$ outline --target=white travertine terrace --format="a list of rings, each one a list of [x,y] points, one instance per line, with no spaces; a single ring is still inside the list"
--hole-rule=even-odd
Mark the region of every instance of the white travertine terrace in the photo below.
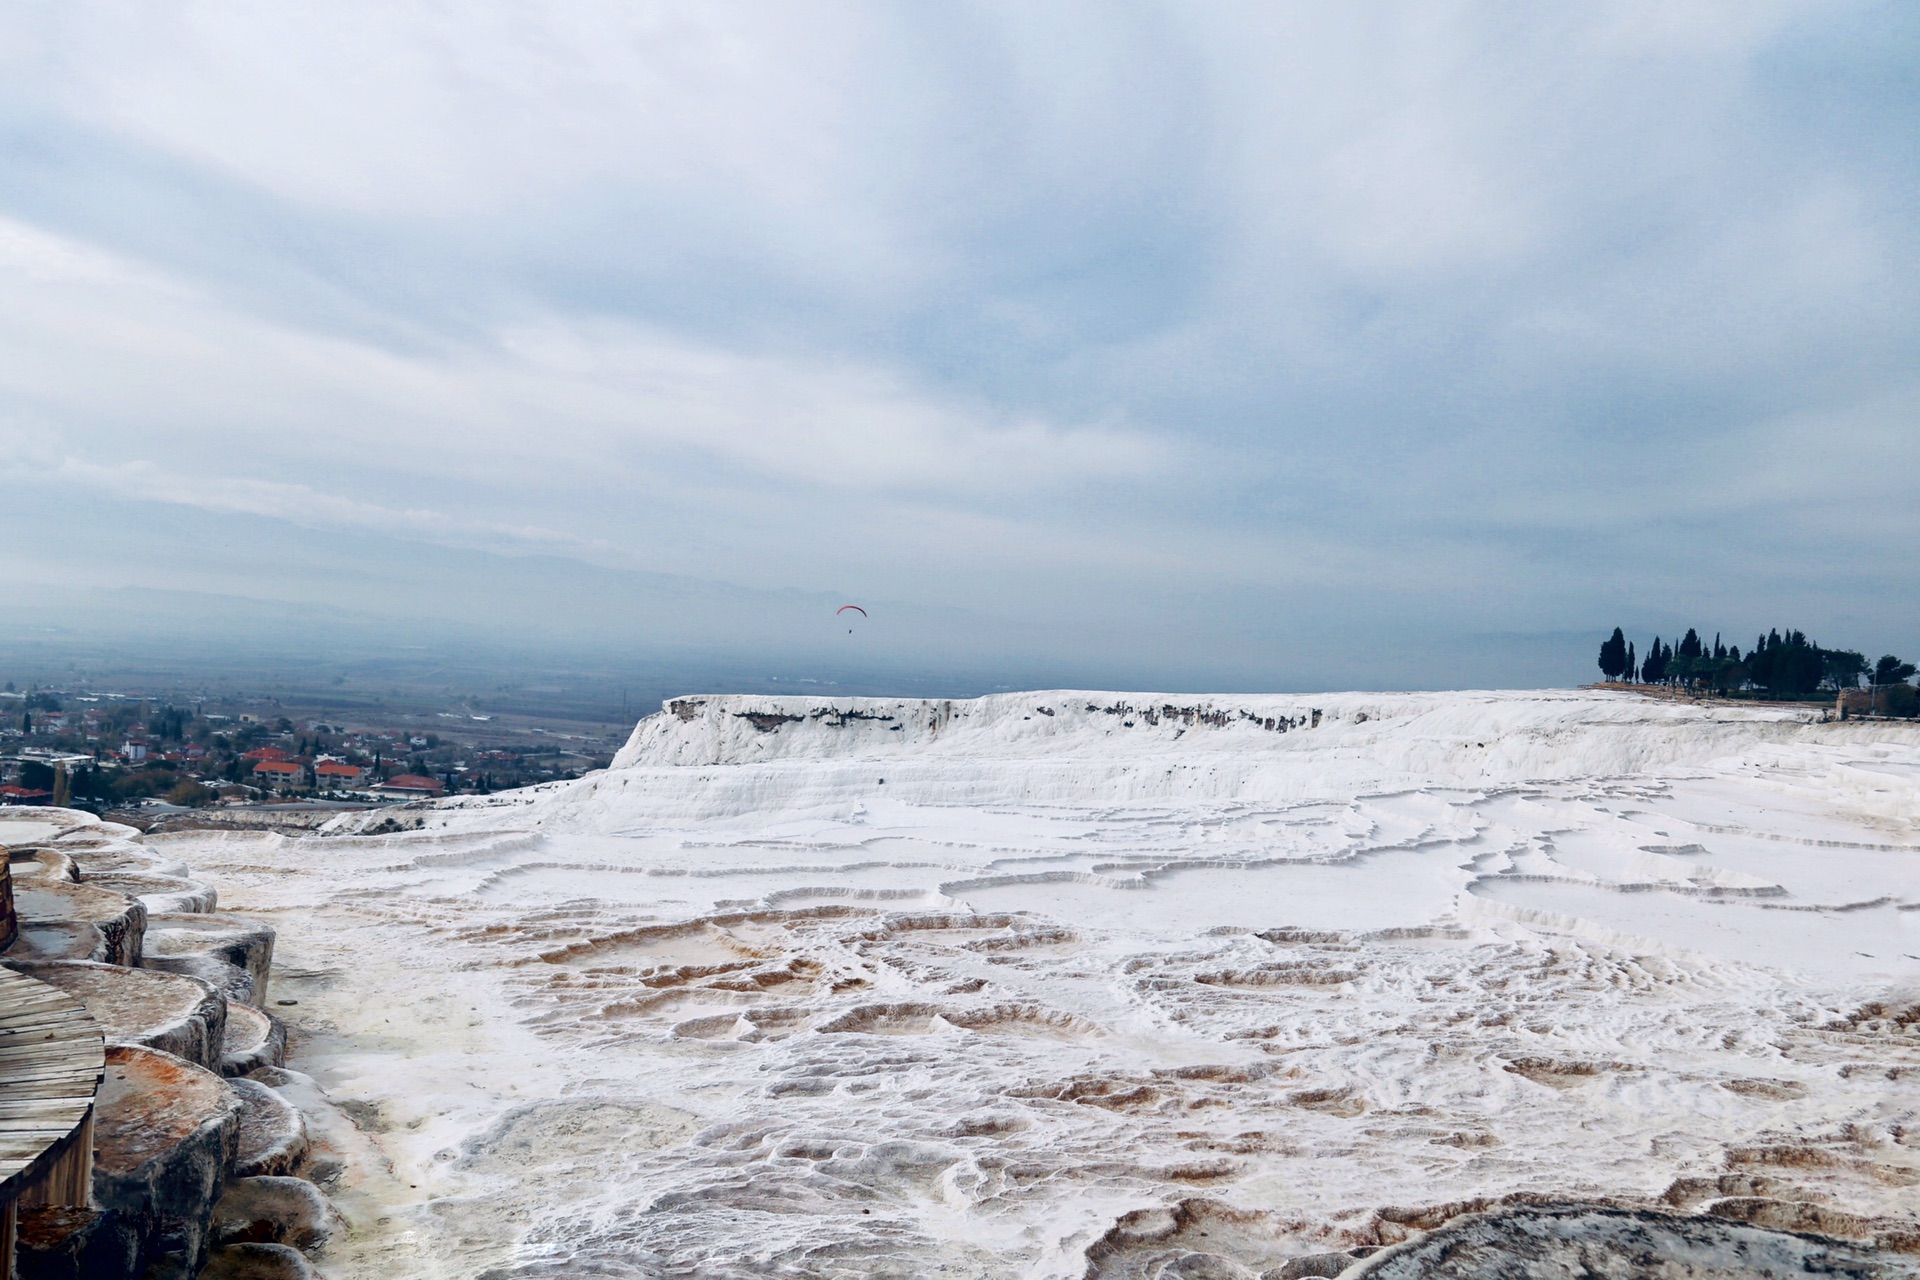
[[[1516,1200],[1554,1198],[1816,1230],[1910,1261],[1920,1234],[1920,732],[1904,724],[1825,723],[1808,709],[1693,705],[1604,693],[1216,697],[1053,692],[956,701],[683,698],[641,724],[611,769],[571,784],[361,817],[318,837],[200,832],[148,841],[218,881],[222,904],[279,929],[274,996],[296,1000],[294,1061],[366,1123],[328,1140],[378,1149],[334,1196],[356,1231],[329,1256],[333,1274],[820,1276],[1275,1276],[1405,1239],[1460,1212]]]

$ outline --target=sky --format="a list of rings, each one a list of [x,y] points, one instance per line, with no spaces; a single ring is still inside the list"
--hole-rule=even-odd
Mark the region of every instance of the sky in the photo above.
[[[1920,9],[1895,3],[1074,4],[178,3],[25,0],[0,8],[0,578],[19,620],[129,627],[215,599],[413,639],[444,634],[891,670],[938,667],[1186,689],[1568,684],[1588,679],[1604,633],[1800,626],[1831,645],[1920,652]],[[873,616],[848,636],[832,610],[850,600]]]

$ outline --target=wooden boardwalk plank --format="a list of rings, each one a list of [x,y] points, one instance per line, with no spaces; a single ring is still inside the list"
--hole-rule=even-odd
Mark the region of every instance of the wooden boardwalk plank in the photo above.
[[[0,1204],[11,1204],[27,1187],[44,1178],[91,1115],[94,1099],[104,1073],[104,1043],[100,1027],[77,1000],[43,983],[0,968]]]

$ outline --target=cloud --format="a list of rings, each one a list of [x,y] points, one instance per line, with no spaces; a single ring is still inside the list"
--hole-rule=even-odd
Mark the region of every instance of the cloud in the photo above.
[[[1887,4],[1639,4],[1516,10],[1452,4],[809,6],[351,4],[328,9],[85,0],[0,15],[0,439],[23,475],[206,511],[781,586],[875,585],[930,601],[990,597],[1068,647],[1100,628],[1162,653],[1218,640],[1258,665],[1258,641],[1317,609],[1441,635],[1490,610],[1565,627],[1583,599],[1630,593],[1636,564],[1649,592],[1823,601],[1833,564],[1868,558],[1920,505],[1909,471],[1860,463],[1898,434],[1920,320],[1909,19]],[[1795,529],[1762,569],[1752,554],[1754,525]]]
[[[319,529],[360,529],[413,536],[451,543],[503,546],[515,550],[534,550],[603,556],[610,550],[608,544],[538,527],[467,520],[428,508],[395,509],[294,483],[169,470],[147,459],[105,465],[65,456],[32,478],[76,492],[185,506],[208,512],[263,516]],[[31,463],[17,455],[7,460],[19,480],[26,480]]]
[[[557,481],[604,483],[621,473],[703,456],[743,468],[768,482],[792,482],[849,492],[913,489],[953,494],[1021,492],[1152,473],[1171,464],[1171,447],[1137,430],[1100,424],[1058,426],[1038,414],[1001,412],[982,400],[915,388],[898,370],[853,361],[737,352],[606,319],[545,315],[516,321],[468,340],[403,352],[264,322],[190,286],[18,224],[0,223],[0,278],[13,277],[0,302],[0,328],[15,337],[21,355],[0,369],[13,396],[35,402],[67,432],[85,431],[90,417],[114,415],[153,445],[190,418],[190,439],[165,438],[169,450],[216,440],[286,468],[319,454],[359,453],[397,470],[513,467]],[[75,393],[89,367],[113,366],[112,382]]]

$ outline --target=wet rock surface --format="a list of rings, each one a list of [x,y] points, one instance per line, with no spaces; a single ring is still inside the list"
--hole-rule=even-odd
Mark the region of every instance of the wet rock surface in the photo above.
[[[340,1275],[998,1276],[1040,1274],[1111,1280],[1279,1280],[1375,1267],[1527,1189],[1629,1209],[1671,1182],[1685,1232],[1750,1232],[1744,1264],[1791,1228],[1824,1236],[1811,1264],[1842,1276],[1863,1257],[1897,1268],[1920,1168],[1911,1084],[1920,1059],[1912,999],[1883,978],[1919,900],[1912,851],[1920,754],[1759,716],[1737,725],[1686,709],[1659,725],[1633,703],[1595,700],[1585,727],[1543,699],[1332,699],[1302,722],[1282,699],[1229,709],[1026,695],[886,726],[842,708],[760,729],[732,706],[645,729],[627,766],[542,795],[421,811],[416,832],[320,842],[210,835],[191,860],[218,868],[221,890],[286,923],[290,965],[274,976],[305,1065],[355,1097],[330,1102],[299,1072],[253,1072],[313,1116],[321,1177],[355,1227],[328,1247]],[[1658,1253],[1610,1221],[1472,1242],[1459,1264],[1485,1274],[1628,1276]],[[1715,1280],[1714,1235],[1666,1275]],[[370,1193],[352,1185],[349,1152],[393,1162]]]
[[[239,1128],[233,1165],[234,1175],[244,1178],[268,1175],[298,1175],[306,1170],[310,1146],[305,1122],[299,1111],[279,1093],[254,1079],[232,1079],[228,1083],[239,1103]]]
[[[182,976],[84,961],[14,963],[8,966],[66,992],[80,1000],[99,1023],[109,1043],[133,1044],[169,1053],[203,1067],[216,1068],[221,1060],[227,1014],[226,1001],[206,983]]]
[[[217,904],[217,892],[213,887],[181,876],[169,876],[143,872],[122,871],[107,873],[84,873],[84,883],[122,893],[141,901],[149,915],[212,912]]]
[[[0,962],[78,1002],[110,1045],[94,1111],[93,1207],[26,1207],[20,1215],[18,1274],[31,1280],[166,1280],[213,1276],[305,1276],[314,1274],[297,1250],[317,1250],[344,1222],[319,1189],[296,1176],[309,1165],[306,1120],[287,1098],[254,1080],[226,1080],[216,1073],[276,1070],[284,1060],[287,1030],[279,1020],[241,1001],[260,999],[270,972],[273,931],[254,922],[215,914],[213,887],[188,878],[186,865],[137,846],[134,832],[61,809],[17,819],[0,810],[0,836],[25,831],[42,844],[7,844],[8,864],[26,884],[27,936]],[[354,1126],[307,1077],[290,1074],[283,1080],[345,1134]],[[339,1179],[353,1153],[332,1150],[328,1172]]]
[[[15,1274],[18,1280],[96,1280],[133,1274],[138,1257],[137,1242],[129,1233],[116,1230],[111,1211],[77,1207],[38,1207],[19,1210]]]
[[[1611,1280],[1778,1280],[1815,1275],[1853,1280],[1907,1280],[1920,1274],[1920,1258],[1883,1252],[1872,1247],[1708,1218],[1583,1206],[1519,1210],[1472,1216],[1448,1224],[1415,1241],[1381,1252],[1345,1274],[1356,1280]]]
[[[206,954],[146,956],[142,967],[152,971],[176,974],[203,982],[220,993],[231,1007],[250,1007],[254,1002],[254,984],[249,972],[214,955]]]
[[[1328,1274],[1518,1191],[1638,1206],[1680,1176],[1752,1176],[1767,1225],[1913,1219],[1915,1040],[1881,974],[1910,966],[1920,742],[1839,735],[1771,708],[1733,713],[1582,695],[1176,699],[1052,692],[947,704],[695,699],[641,726],[618,766],[571,785],[424,809],[419,830],[310,839],[207,840],[191,858],[283,926],[290,966],[274,976],[301,1038],[295,1065],[372,1100],[402,1185],[370,1222],[343,1190],[357,1235],[332,1246],[344,1274],[376,1275],[395,1252],[466,1275],[912,1276],[1251,1277]],[[1684,1208],[1704,1217],[1748,1209],[1732,1180]],[[404,954],[392,972],[358,958]]]
[[[109,843],[106,837],[75,836],[60,840],[59,849],[85,865],[80,879],[87,880],[125,873],[186,878],[190,874],[187,864],[144,845],[129,844],[124,841]]]
[[[317,1251],[344,1225],[330,1202],[312,1183],[291,1176],[254,1176],[235,1179],[214,1209],[208,1231],[215,1247],[239,1243],[280,1243],[305,1252]]]
[[[270,1067],[254,1071],[247,1079],[269,1088],[299,1112],[309,1143],[308,1175],[319,1185],[332,1189],[364,1173],[385,1160],[353,1114],[333,1099],[311,1077],[297,1071]]]
[[[206,957],[237,967],[247,975],[249,990],[242,1002],[258,1006],[267,999],[275,931],[257,922],[222,913],[158,913],[147,920],[144,953],[148,967],[171,968],[174,962]]]
[[[204,1255],[206,1222],[225,1187],[239,1128],[238,1102],[223,1080],[205,1069],[166,1053],[128,1046],[109,1046],[106,1073],[96,1104],[94,1198],[99,1207],[112,1210],[119,1230],[141,1235],[148,1259],[176,1256],[192,1266]]]
[[[108,963],[112,950],[97,928],[89,924],[73,924],[57,921],[44,921],[20,926],[15,942],[6,950],[4,963],[11,965],[20,962],[72,960]]]
[[[15,888],[15,904],[21,927],[21,938],[8,953],[9,958],[85,959],[120,965],[135,965],[141,954],[147,916],[144,905],[122,893],[56,878],[41,877],[27,880]]]
[[[10,872],[14,880],[40,878],[78,882],[79,876],[76,863],[69,854],[50,848],[20,848],[9,851]]]
[[[267,1243],[243,1243],[225,1246],[212,1252],[199,1274],[199,1280],[314,1280],[319,1274],[300,1252],[286,1245]]]
[[[249,1005],[229,1002],[220,1073],[227,1076],[242,1076],[262,1067],[284,1065],[287,1041],[287,1028],[278,1018]]]

